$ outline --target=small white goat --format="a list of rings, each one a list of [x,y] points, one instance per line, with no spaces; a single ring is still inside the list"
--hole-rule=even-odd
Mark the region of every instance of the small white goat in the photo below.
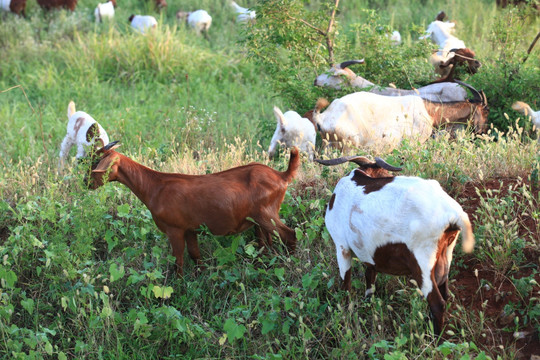
[[[208,37],[207,32],[210,27],[212,23],[212,18],[207,11],[203,10],[195,10],[197,11],[190,12],[178,11],[176,15],[179,21],[186,21],[186,23],[200,35],[202,33],[207,39]]]
[[[388,87],[380,87],[358,75],[347,67],[354,64],[361,64],[365,60],[349,60],[333,66],[327,72],[322,74],[317,77],[314,83],[315,86],[325,86],[340,90],[345,84],[360,89],[371,87],[369,92],[381,95],[392,96],[415,95],[434,102],[442,102],[463,101],[467,99],[467,94],[466,90],[459,86],[459,84],[447,82],[432,84],[416,89],[407,90]]]
[[[351,274],[352,258],[355,254],[360,261],[366,263],[366,296],[370,296],[374,291],[373,286],[378,272],[394,275],[411,275],[428,301],[434,320],[434,331],[438,336],[444,325],[444,314],[448,292],[448,274],[458,233],[463,230],[463,240],[462,247],[465,252],[472,252],[474,245],[474,237],[468,216],[459,204],[445,192],[437,181],[403,176],[394,177],[387,171],[398,171],[402,169],[392,167],[380,159],[373,163],[366,158],[352,156],[333,160],[317,161],[325,165],[334,165],[349,161],[353,161],[361,166],[338,182],[326,210],[325,224],[335,244],[340,275],[343,280],[343,289],[351,290]]]
[[[98,3],[98,4],[94,12],[95,18],[96,18],[96,22],[102,22],[104,18],[106,18],[110,19],[114,18],[115,12],[116,2],[115,0],[111,0],[105,3]]]
[[[540,111],[534,111],[528,104],[521,101],[517,101],[512,105],[512,109],[521,113],[531,120],[533,124],[536,131],[540,133]],[[538,142],[540,142],[540,135],[538,138]]]
[[[155,29],[157,26],[157,21],[153,16],[147,15],[131,15],[129,18],[129,23],[130,21],[132,27],[136,30],[143,34],[145,34],[146,31],[150,29]]]
[[[284,115],[278,107],[274,106],[273,110],[277,121],[277,126],[268,150],[269,156],[271,159],[275,154],[276,150],[280,144],[282,144],[289,148],[296,146],[302,151],[308,153],[310,160],[313,160],[314,149],[316,138],[316,132],[314,126],[311,121],[306,118],[301,117],[296,111],[287,111]]]
[[[256,12],[240,6],[233,0],[232,2],[231,0],[231,5],[234,9],[237,14],[237,22],[240,23],[244,22],[255,21],[256,17]]]
[[[372,149],[389,151],[399,144],[404,138],[415,139],[421,142],[426,141],[431,136],[433,120],[427,111],[422,98],[418,96],[408,96],[392,97],[379,95],[367,92],[357,92],[334,100],[323,114],[319,112],[329,103],[324,99],[319,99],[313,114],[313,120],[321,134],[322,138],[331,141],[342,141],[346,146],[349,142],[356,147],[362,146]]]
[[[65,159],[73,145],[77,145],[77,151],[76,158],[79,159],[86,155],[86,147],[94,146],[101,147],[109,143],[109,139],[107,133],[97,121],[84,111],[76,111],[75,104],[72,100],[68,105],[67,114],[68,118],[67,133],[61,144],[58,167],[59,171],[63,169]]]
[[[400,32],[396,30],[394,31],[393,31],[390,37],[390,39],[393,45],[400,45],[402,41]]]

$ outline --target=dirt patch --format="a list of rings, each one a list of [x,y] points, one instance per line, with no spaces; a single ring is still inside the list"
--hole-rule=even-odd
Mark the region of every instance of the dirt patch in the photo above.
[[[519,225],[519,235],[533,240],[533,244],[523,249],[524,260],[518,268],[514,268],[506,275],[494,270],[490,263],[484,263],[472,255],[464,256],[457,269],[458,274],[453,276],[452,290],[456,298],[449,313],[459,314],[458,305],[479,316],[475,319],[467,319],[472,322],[484,321],[484,332],[475,337],[479,347],[487,351],[500,348],[501,345],[506,349],[515,348],[516,359],[530,359],[532,355],[540,355],[540,344],[539,335],[534,326],[538,321],[537,314],[531,322],[529,311],[532,307],[529,299],[540,294],[540,274],[532,274],[539,271],[538,220],[533,218],[528,214],[516,211]],[[527,180],[515,178],[497,178],[481,183],[468,183],[458,198],[464,209],[469,215],[474,227],[476,219],[474,214],[481,204],[481,198],[492,196],[502,199],[512,196],[517,207],[523,201],[528,201],[518,192],[511,192],[510,188],[515,189],[522,186],[527,186],[534,199],[538,199],[538,188],[531,188]],[[529,287],[526,291],[519,291],[516,286],[519,278]],[[450,318],[450,322],[458,323],[464,319]],[[524,326],[524,317],[529,317],[528,322]],[[537,281],[535,285],[530,283],[531,278]],[[470,328],[479,328],[473,322]],[[479,313],[483,311],[483,321]]]

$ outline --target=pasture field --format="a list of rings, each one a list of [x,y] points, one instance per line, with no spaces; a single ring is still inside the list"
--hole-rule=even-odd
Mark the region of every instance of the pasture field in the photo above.
[[[334,245],[324,225],[324,209],[337,181],[354,167],[350,164],[327,168],[304,158],[298,176],[289,187],[279,215],[298,237],[297,251],[291,255],[278,240],[266,254],[259,251],[253,230],[229,237],[213,236],[203,228],[198,238],[205,267],[199,270],[187,257],[182,278],[177,278],[168,240],[156,227],[148,210],[125,186],[114,182],[92,192],[82,184],[87,169],[75,163],[73,148],[64,174],[57,174],[58,151],[66,130],[68,102],[92,115],[107,131],[111,140],[121,141],[120,152],[155,170],[196,174],[210,173],[255,161],[285,170],[289,154],[284,150],[277,160],[268,160],[266,151],[275,127],[272,106],[305,113],[321,95],[332,99],[348,92],[312,88],[315,76],[328,68],[323,39],[310,35],[310,29],[296,22],[279,20],[282,13],[269,10],[290,6],[294,14],[329,14],[323,1],[250,0],[240,5],[255,7],[263,17],[254,25],[238,25],[227,0],[169,0],[167,9],[159,13],[144,0],[119,0],[114,21],[94,24],[93,11],[97,2],[81,0],[74,14],[63,10],[43,13],[34,0],[27,1],[27,19],[0,12],[0,306],[0,359],[19,359],[527,359],[540,354],[540,157],[538,137],[529,121],[509,107],[515,100],[527,101],[536,111],[540,108],[540,44],[526,54],[540,27],[539,14],[525,7],[497,9],[494,1],[386,0],[340,1],[334,50],[336,61],[363,58],[367,61],[353,70],[376,83],[405,87],[425,85],[434,75],[426,59],[434,46],[416,39],[441,9],[457,22],[456,32],[484,63],[478,74],[464,79],[486,93],[491,108],[489,133],[477,136],[466,130],[452,138],[444,132],[422,144],[406,142],[389,154],[375,154],[357,148],[349,153],[384,157],[389,163],[404,166],[403,174],[435,179],[468,211],[476,238],[475,252],[465,256],[457,245],[450,274],[450,299],[447,306],[447,325],[439,343],[432,335],[427,302],[407,277],[378,276],[376,295],[366,301],[362,265],[355,261],[351,294],[341,291]],[[175,11],[205,9],[214,17],[207,41],[176,22]],[[160,24],[156,32],[143,36],[132,31],[126,19],[132,14],[153,14]],[[404,44],[393,47],[384,35],[394,29],[400,30]],[[319,148],[321,157],[338,157],[339,151]],[[316,15],[310,21],[324,23]]]

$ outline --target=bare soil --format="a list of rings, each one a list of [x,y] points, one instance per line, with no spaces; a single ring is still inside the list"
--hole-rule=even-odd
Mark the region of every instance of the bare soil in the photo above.
[[[491,263],[481,261],[473,255],[466,255],[457,265],[458,274],[453,276],[452,291],[457,298],[451,306],[450,313],[457,314],[458,304],[478,315],[483,310],[485,321],[485,336],[477,336],[481,343],[476,345],[490,353],[501,346],[507,349],[511,347],[515,348],[515,354],[517,359],[530,359],[536,355],[540,355],[540,335],[531,322],[523,327],[523,320],[530,297],[540,295],[540,287],[535,285],[529,295],[524,297],[517,290],[512,279],[518,279],[530,276],[534,270],[538,271],[540,255],[539,246],[539,235],[537,231],[537,221],[528,214],[518,214],[518,221],[520,225],[519,234],[527,239],[528,245],[531,238],[533,243],[524,249],[524,256],[526,260],[517,268],[512,268],[506,275],[496,271]],[[475,218],[474,213],[479,206],[481,197],[486,197],[488,189],[501,191],[497,196],[503,198],[507,195],[509,185],[528,186],[537,200],[538,198],[538,187],[532,189],[527,180],[512,178],[499,178],[486,181],[482,183],[467,183],[463,193],[459,195],[460,202],[475,226]],[[519,317],[519,329],[516,333],[515,317]],[[509,303],[514,311],[505,311],[505,307]],[[540,284],[540,275],[536,274],[533,278]],[[480,191],[480,197],[476,192],[477,187]],[[480,316],[472,320],[480,321]],[[450,322],[456,319],[449,318]]]

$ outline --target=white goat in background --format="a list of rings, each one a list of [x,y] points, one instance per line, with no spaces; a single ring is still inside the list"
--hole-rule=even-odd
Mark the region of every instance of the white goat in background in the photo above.
[[[185,21],[198,35],[203,34],[204,37],[208,39],[208,35],[207,33],[212,23],[212,18],[207,11],[203,10],[195,10],[197,11],[190,12],[178,11],[176,15],[179,21]]]
[[[256,13],[255,11],[251,11],[247,8],[242,7],[240,6],[233,0],[232,2],[231,0],[231,5],[234,9],[237,14],[238,14],[237,17],[236,21],[239,23],[247,22],[251,21],[255,21],[256,17]]]
[[[109,143],[109,139],[107,133],[97,121],[91,116],[85,112],[81,111],[76,111],[75,104],[72,100],[68,105],[67,114],[68,118],[67,133],[62,142],[61,145],[59,156],[58,170],[61,171],[64,166],[64,162],[72,146],[77,145],[77,151],[76,158],[79,159],[85,156],[87,147],[96,146],[103,147]]]
[[[114,18],[115,12],[116,2],[115,0],[111,0],[105,3],[98,3],[98,4],[94,12],[96,22],[102,22],[104,18],[106,18],[110,19]]]
[[[315,128],[312,122],[306,118],[301,117],[296,111],[287,111],[284,115],[278,107],[274,106],[273,110],[277,121],[277,126],[269,147],[268,151],[270,159],[274,156],[276,151],[280,144],[282,144],[289,148],[296,146],[302,151],[307,153],[310,159],[313,160],[314,148],[316,140],[316,133]]]
[[[155,29],[157,26],[157,21],[153,16],[147,15],[132,15],[129,17],[129,21],[132,27],[139,32],[143,34],[145,34],[147,30]]]

